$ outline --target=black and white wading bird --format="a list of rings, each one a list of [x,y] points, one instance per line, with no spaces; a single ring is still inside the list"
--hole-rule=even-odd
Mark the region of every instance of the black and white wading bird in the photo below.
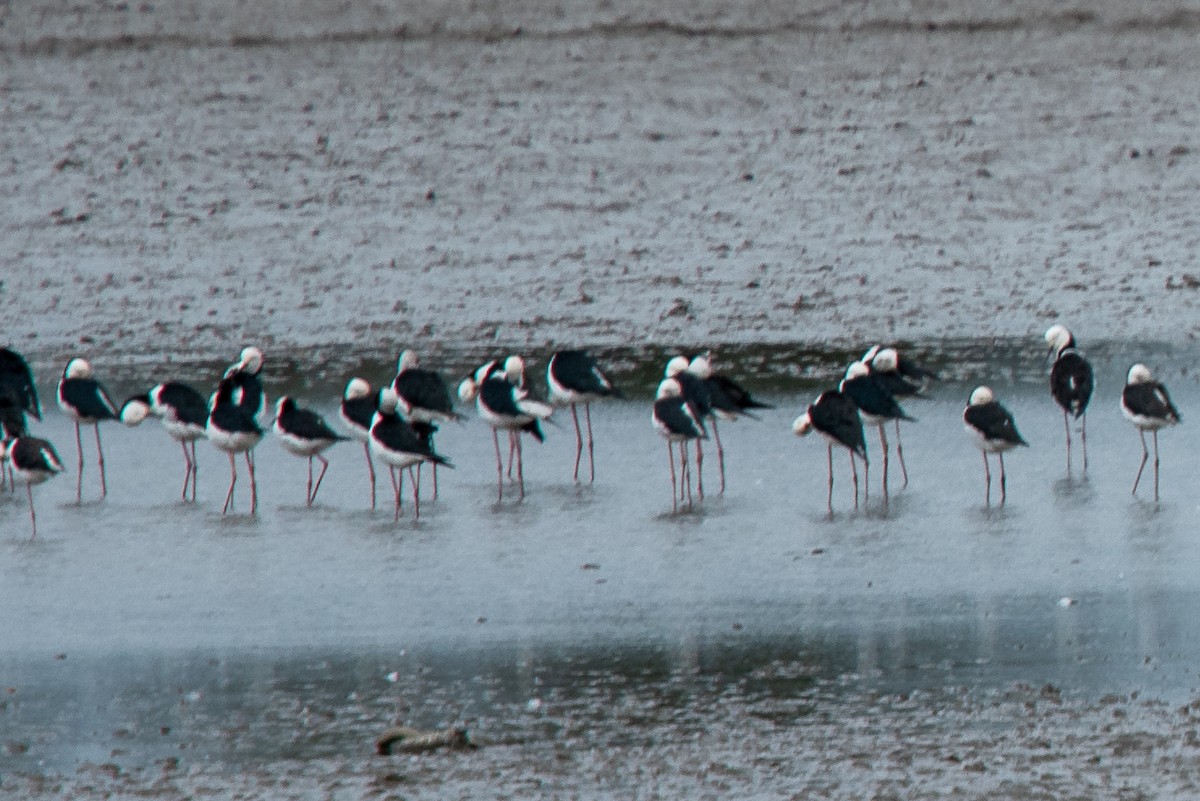
[[[7,410],[15,410],[32,415],[38,420],[42,420],[42,411],[32,371],[25,360],[19,353],[7,348],[0,348],[0,412]]]
[[[985,467],[986,503],[990,505],[991,477],[987,454],[994,453],[998,456],[1000,468],[1000,503],[1004,503],[1006,499],[1006,477],[1003,453],[1016,447],[1028,445],[1017,430],[1012,414],[996,400],[993,391],[984,385],[973,390],[963,416],[965,429],[973,435],[976,445],[981,451]]]
[[[705,421],[713,416],[712,393],[708,383],[690,371],[691,362],[686,356],[678,355],[669,360],[664,370],[664,379],[675,379],[679,386],[683,397],[691,403],[700,420]],[[703,451],[702,442],[705,438],[695,438],[697,494],[702,501],[704,497],[703,470]]]
[[[92,369],[88,362],[81,358],[73,358],[68,362],[58,386],[57,397],[59,406],[75,423],[78,457],[77,502],[82,502],[82,482],[84,461],[81,428],[84,424],[94,426],[100,477],[102,499],[107,493],[105,466],[99,427],[100,422],[119,419],[119,413],[106,389],[92,377]]]
[[[926,398],[924,391],[927,385],[938,377],[934,371],[927,369],[904,357],[893,347],[883,347],[876,345],[867,351],[862,360],[868,367],[870,371],[889,393],[898,399],[917,398]],[[903,488],[907,488],[909,481],[901,437],[900,417],[894,420],[896,439],[896,451],[902,472]]]
[[[1093,368],[1078,350],[1073,336],[1065,326],[1056,323],[1046,331],[1045,340],[1049,347],[1047,359],[1054,358],[1050,376],[1050,393],[1063,412],[1064,425],[1066,436],[1067,470],[1070,474],[1072,462],[1072,441],[1070,417],[1080,420],[1081,425],[1080,436],[1083,453],[1083,470],[1085,475],[1088,467],[1086,412],[1094,387]]]
[[[833,451],[835,446],[846,447],[850,457],[855,495],[855,509],[859,506],[858,496],[859,484],[855,456],[862,458],[865,467],[869,464],[863,425],[858,406],[839,390],[829,390],[822,393],[812,405],[793,422],[792,429],[797,436],[804,436],[814,429],[826,440],[828,459],[828,486],[827,507],[829,514],[833,513],[832,499],[834,482],[833,463]]]
[[[594,359],[585,350],[560,350],[553,354],[547,366],[548,401],[556,407],[570,406],[577,439],[573,476],[573,481],[578,482],[584,442],[577,409],[581,403],[584,407],[587,432],[587,446],[589,461],[589,483],[594,483],[595,478],[593,433],[590,412],[590,404],[610,397],[620,397],[620,393],[603,373]]]
[[[63,471],[63,465],[54,448],[47,440],[22,435],[6,445],[6,455],[12,466],[16,480],[26,484],[31,520],[32,536],[36,537],[37,529],[32,490],[32,485],[42,483]]]
[[[226,370],[223,379],[232,383],[232,402],[250,414],[257,420],[261,418],[266,408],[267,397],[260,378],[264,357],[262,351],[256,347],[248,346],[241,351],[238,361],[234,363]]]
[[[331,429],[322,416],[312,410],[300,407],[293,398],[285,395],[276,402],[275,417],[273,429],[283,447],[294,455],[308,458],[308,474],[306,494],[306,505],[312,507],[330,462],[321,454],[338,442],[349,439]],[[313,472],[313,459],[320,461],[321,468],[314,485]]]
[[[163,427],[170,437],[180,443],[185,461],[185,477],[181,497],[183,501],[188,501],[189,484],[191,488],[191,502],[196,500],[198,466],[196,454],[196,441],[205,437],[209,411],[204,397],[196,390],[186,383],[172,381],[159,384],[143,395],[135,396],[125,401],[120,411],[120,419],[127,427],[139,426],[150,414],[160,418]]]
[[[1154,501],[1159,501],[1159,470],[1158,429],[1180,423],[1181,416],[1169,397],[1165,386],[1154,380],[1148,367],[1142,363],[1131,366],[1121,400],[1121,409],[1125,417],[1139,430],[1143,452],[1131,494],[1136,495],[1141,476],[1149,457],[1145,436],[1145,431],[1151,431],[1154,445]]]
[[[848,369],[838,389],[857,406],[864,424],[877,427],[882,450],[882,486],[885,505],[889,498],[889,446],[885,427],[888,422],[901,420],[914,421],[900,406],[883,381],[871,372],[864,362],[853,362]],[[864,492],[864,502],[869,494],[869,468],[867,468]]]
[[[478,414],[493,430],[497,460],[498,482],[498,501],[502,501],[504,473],[498,433],[502,429],[508,432],[510,443],[510,460],[514,451],[520,499],[524,499],[523,451],[520,435],[524,430],[530,433],[540,442],[544,440],[539,423],[550,418],[554,409],[547,403],[531,398],[524,387],[524,361],[518,356],[511,356],[505,361],[504,370],[497,370],[492,362],[476,371],[475,378],[479,378],[482,370],[482,379],[476,383],[475,400]]]
[[[444,457],[433,451],[428,442],[424,441],[400,413],[398,396],[392,389],[386,388],[379,393],[379,408],[374,417],[369,440],[372,455],[388,466],[392,481],[395,507],[394,520],[398,520],[402,513],[403,471],[425,462],[429,462],[452,468],[452,464]],[[419,491],[414,474],[413,479],[414,521],[420,518]]]
[[[726,486],[725,461],[723,445],[719,433],[718,419],[734,421],[743,416],[755,418],[754,410],[773,408],[754,399],[748,391],[734,380],[713,370],[711,352],[692,357],[687,372],[703,381],[707,388],[713,435],[717,451],[720,486],[719,494],[724,494]]]
[[[235,399],[238,389],[235,381],[227,378],[220,381],[212,402],[206,426],[206,435],[213,445],[228,454],[231,468],[231,480],[221,514],[225,514],[231,509],[237,477],[236,454],[244,454],[250,481],[251,502],[250,515],[257,513],[257,489],[253,451],[262,438],[264,432],[259,425],[255,414],[237,403]]]
[[[652,410],[652,424],[667,443],[672,487],[673,512],[677,512],[680,500],[686,500],[688,508],[692,507],[691,475],[688,460],[688,441],[707,438],[703,417],[693,402],[685,396],[680,382],[675,378],[666,378],[659,384]],[[673,444],[679,444],[680,473],[677,480]]]
[[[344,391],[339,411],[340,418],[353,439],[363,443],[368,469],[370,485],[371,509],[376,509],[376,475],[370,448],[370,432],[374,417],[379,408],[380,391],[374,391],[369,383],[363,379],[355,377],[349,380]]]
[[[455,412],[449,387],[438,372],[421,367],[417,352],[407,348],[399,355],[396,376],[392,384],[393,391],[397,394],[403,416],[411,425],[428,434],[431,448],[433,434],[437,432],[439,423],[460,421],[462,416]],[[438,498],[438,462],[432,461],[433,499]],[[423,462],[417,465],[418,477]]]

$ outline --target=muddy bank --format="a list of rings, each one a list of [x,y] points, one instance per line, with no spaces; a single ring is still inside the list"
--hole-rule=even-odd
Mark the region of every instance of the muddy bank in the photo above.
[[[652,655],[636,666],[594,657],[561,664],[559,674],[538,663],[516,664],[498,674],[458,678],[451,693],[430,670],[383,679],[384,662],[326,663],[324,668],[357,670],[358,676],[329,680],[314,670],[287,678],[260,668],[254,679],[272,690],[261,711],[264,723],[249,727],[245,710],[216,708],[205,692],[187,691],[164,717],[173,723],[156,733],[125,729],[124,743],[71,771],[9,771],[0,780],[0,797],[13,798],[408,798],[555,798],[582,794],[600,799],[649,794],[664,797],[942,798],[991,799],[1080,798],[1194,798],[1200,779],[1195,763],[1199,701],[1164,702],[1140,699],[1136,692],[1083,699],[1062,685],[1015,683],[993,691],[951,686],[906,691],[860,689],[865,677],[850,674],[823,680],[808,663],[783,660],[731,665],[704,653],[695,665],[680,665]],[[372,745],[379,721],[397,715],[444,720],[487,696],[487,711],[470,719],[478,751],[375,756]],[[224,762],[197,761],[186,740],[201,730],[216,736]],[[150,735],[173,745],[150,764],[136,764],[128,749]],[[9,751],[28,746],[18,737],[8,742]]]
[[[1193,139],[1194,13],[1182,6],[1101,4],[1064,12],[1031,2],[1005,9],[962,5],[796,7],[772,4],[637,7],[454,7],[309,4],[279,15],[270,6],[214,3],[185,12],[145,3],[81,8],[46,2],[4,9],[2,130],[0,310],[6,341],[48,363],[80,350],[121,360],[220,359],[250,339],[270,350],[444,348],[793,343],[808,347],[850,347],[884,338],[933,344],[945,338],[1037,335],[1054,319],[1066,318],[1086,341],[1111,334],[1186,344],[1197,332]]]

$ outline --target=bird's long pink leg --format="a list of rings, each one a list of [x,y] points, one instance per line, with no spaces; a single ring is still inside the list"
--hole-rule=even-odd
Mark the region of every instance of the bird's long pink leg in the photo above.
[[[107,494],[105,462],[101,441],[99,425],[98,423],[94,426],[96,443],[98,455],[98,461],[101,484],[101,497],[105,498]]]
[[[371,509],[376,510],[376,475],[370,452],[369,443],[364,443],[364,450],[368,466],[369,473],[369,477],[371,484]]]
[[[981,451],[982,456],[985,468],[985,484],[986,488],[985,493],[985,501],[986,505],[990,506],[990,496],[991,482],[990,467],[986,455],[986,451]]]
[[[255,463],[252,450],[246,452],[246,462],[247,462],[251,488],[251,515],[257,514],[257,492]]]
[[[570,406],[574,424],[576,436],[576,455],[574,464],[573,481],[578,482],[578,474],[581,461],[583,446],[583,441],[582,432],[577,412],[576,404],[571,404]]]
[[[32,533],[30,538],[36,538],[36,517],[33,500],[32,491],[32,484],[27,484],[27,492],[31,518]]]
[[[1146,464],[1149,458],[1149,451],[1145,439],[1144,430],[1139,429],[1139,434],[1143,450],[1142,458],[1135,479],[1132,490],[1132,494],[1136,496],[1137,489]]]
[[[833,445],[829,442],[828,447],[828,490],[827,505],[829,514],[832,515],[832,499],[834,482],[833,467]]]
[[[498,429],[493,428],[493,433],[497,462],[498,484],[498,502],[502,502],[503,496],[503,481],[504,477],[503,468],[503,456],[502,458],[499,442]]]
[[[233,452],[229,452],[229,457],[231,469],[231,481],[222,511],[223,515],[227,513],[231,507],[232,503],[233,495],[237,477],[235,456]]]
[[[998,453],[1000,468],[1001,504],[1004,504],[1006,500],[1006,472],[1003,457],[1003,453]]]
[[[181,445],[185,461],[185,482],[183,486],[181,498],[185,503],[188,499],[187,495],[190,482],[191,483],[193,463],[189,454],[187,442],[181,441]]]
[[[308,457],[308,474],[306,492],[306,506],[312,506],[313,489],[313,456]]]
[[[310,507],[315,501],[315,499],[324,476],[329,465],[329,460],[318,454],[314,457],[322,463],[322,467],[317,479],[309,501]]]
[[[76,422],[75,426],[77,442],[78,458],[77,485],[77,503],[82,503],[82,486],[84,463],[84,457],[82,449],[82,442],[81,427],[80,423]]]
[[[196,441],[192,440],[190,448],[191,454],[192,486],[192,503],[196,502],[197,498],[198,466],[198,461],[196,453]]]
[[[673,513],[678,511],[677,484],[675,465],[674,449],[672,447],[670,440],[667,440],[667,445],[672,489]]]
[[[1067,465],[1068,477],[1071,473],[1072,463],[1072,448],[1071,435],[1068,412],[1064,409],[1063,413],[1065,434],[1066,434],[1066,447]]]
[[[521,500],[525,499],[525,488],[523,472],[523,448],[520,437],[520,431],[514,432],[516,447],[516,458],[519,488],[520,493],[519,498]]]
[[[1157,434],[1157,430],[1154,430],[1153,434],[1154,450],[1154,461],[1155,493],[1155,502],[1159,502],[1159,454]]]
[[[889,497],[888,476],[889,478],[889,446],[885,431],[885,424],[881,423],[879,426],[879,432],[883,457],[883,476],[882,485],[885,507],[888,503]]]
[[[1081,439],[1083,454],[1083,472],[1086,474],[1088,467],[1087,440],[1086,420],[1087,418],[1086,412],[1083,413],[1081,423]]]
[[[595,478],[594,459],[594,443],[592,427],[590,416],[590,403],[584,403],[587,428],[587,442],[589,458],[590,483],[594,483]]]
[[[717,451],[720,482],[719,494],[723,495],[726,487],[724,454],[723,447],[719,434],[719,429],[715,415],[712,419],[713,430]]]

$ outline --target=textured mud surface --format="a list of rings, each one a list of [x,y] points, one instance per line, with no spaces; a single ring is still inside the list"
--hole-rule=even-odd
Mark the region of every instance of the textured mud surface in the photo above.
[[[1013,4],[560,4],[201,4],[184,12],[160,3],[69,4],[44,1],[1,8],[0,175],[4,338],[40,359],[57,360],[77,349],[126,359],[219,358],[248,339],[270,348],[433,347],[797,342],[819,344],[1035,334],[1059,316],[1093,340],[1109,332],[1179,343],[1194,336],[1197,295],[1194,133],[1197,11],[1171,3]]]

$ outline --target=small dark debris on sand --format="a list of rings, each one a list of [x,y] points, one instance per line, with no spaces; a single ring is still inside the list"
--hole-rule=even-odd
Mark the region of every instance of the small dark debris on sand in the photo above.
[[[467,729],[460,727],[451,727],[444,730],[432,731],[424,731],[404,726],[396,726],[386,729],[376,740],[376,754],[387,755],[397,752],[414,753],[431,751],[443,748],[454,750],[470,750],[478,747],[471,739]]]

